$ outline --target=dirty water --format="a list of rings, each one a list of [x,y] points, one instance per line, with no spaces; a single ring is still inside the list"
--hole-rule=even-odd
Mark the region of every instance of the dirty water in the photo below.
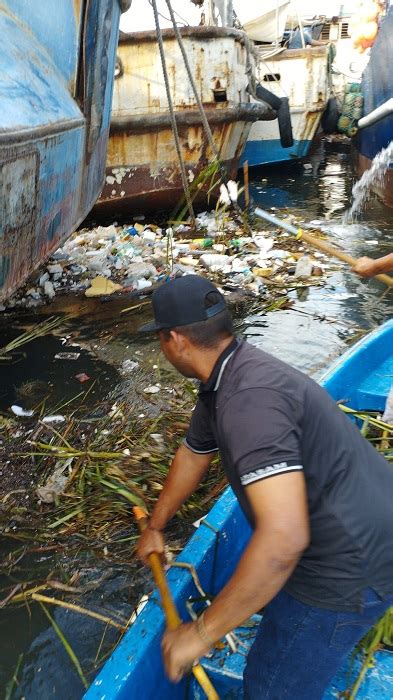
[[[45,399],[45,412],[60,412],[65,403],[84,400],[87,406],[96,406],[98,401],[128,401],[144,410],[149,405],[140,388],[160,379],[166,370],[155,338],[139,338],[136,328],[150,315],[148,305],[133,313],[121,313],[128,304],[123,300],[76,299],[68,297],[55,299],[50,306],[42,308],[34,314],[25,312],[0,317],[1,345],[47,315],[71,314],[63,327],[53,335],[38,339],[23,348],[23,352],[15,363],[0,366],[0,410],[4,416],[12,403],[31,408]],[[392,296],[376,281],[358,279],[338,263],[325,285],[305,287],[290,294],[294,302],[292,308],[264,315],[255,313],[237,318],[238,331],[251,342],[315,376],[361,331],[372,328],[391,316]],[[251,173],[250,193],[256,203],[265,208],[275,207],[279,213],[291,212],[330,233],[331,239],[353,255],[377,257],[393,250],[393,213],[375,200],[370,201],[366,210],[355,223],[343,225],[343,214],[349,206],[353,179],[351,154],[348,145],[322,141],[304,163],[259,170]],[[62,700],[75,700],[83,694],[83,686],[61,643],[38,605],[0,610],[0,688],[4,689],[18,664],[19,655],[24,654],[12,697],[30,700],[53,697]],[[77,568],[81,575],[77,585],[88,584],[89,590],[83,600],[84,606],[99,604],[114,615],[119,612],[126,619],[150,579],[141,568],[110,564],[87,553],[77,561],[69,558],[66,551],[32,551],[23,560],[23,572],[8,574],[4,563],[12,545],[8,539],[2,543],[0,590],[16,584],[25,573],[30,582],[60,570],[69,576]],[[83,668],[89,669],[104,661],[116,638],[117,630],[110,629],[102,640],[102,627],[93,620],[53,608],[51,612],[67,638],[73,639],[73,648]],[[138,372],[125,375],[123,363],[130,359],[140,364]],[[77,354],[77,359],[54,359],[62,351]],[[76,376],[83,373],[90,378],[81,384]]]

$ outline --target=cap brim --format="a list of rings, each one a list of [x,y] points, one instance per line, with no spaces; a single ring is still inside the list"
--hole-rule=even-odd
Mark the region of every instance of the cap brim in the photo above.
[[[161,330],[162,326],[158,324],[154,321],[151,322],[146,324],[145,324],[138,328],[138,332],[143,333],[155,332]]]

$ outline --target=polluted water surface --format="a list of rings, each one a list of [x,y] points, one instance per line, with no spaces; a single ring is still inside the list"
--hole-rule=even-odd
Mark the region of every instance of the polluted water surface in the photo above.
[[[140,596],[152,588],[148,572],[132,558],[138,531],[131,520],[130,505],[141,501],[150,508],[160,490],[169,458],[183,435],[195,395],[194,384],[181,382],[161,358],[156,337],[140,338],[136,328],[151,316],[149,297],[128,299],[120,295],[102,299],[75,295],[63,296],[57,292],[52,302],[34,309],[18,308],[1,318],[3,346],[50,317],[61,318],[61,324],[48,334],[16,349],[7,363],[1,362],[1,435],[3,492],[0,505],[9,530],[2,535],[0,626],[0,685],[15,698],[57,697],[61,700],[79,699],[121,635]],[[391,316],[392,297],[378,281],[357,279],[340,263],[311,253],[323,272],[323,279],[296,285],[286,276],[274,284],[275,312],[264,312],[268,298],[235,307],[237,331],[250,341],[315,376],[347,346],[347,341]],[[353,171],[349,147],[324,141],[303,164],[254,171],[250,183],[250,193],[258,206],[309,224],[352,255],[376,257],[393,249],[392,213],[372,198],[356,222],[343,224],[343,216],[351,202]],[[225,483],[218,467],[206,489],[174,525],[169,537],[174,555],[188,534],[192,520],[210,506],[208,495],[218,493]],[[50,481],[51,474],[62,468],[67,497],[57,494]],[[35,486],[47,486],[53,502],[40,501]],[[7,509],[9,491],[19,489],[11,519]],[[12,415],[11,406],[34,412],[33,416]],[[46,597],[78,606],[77,610],[47,602]],[[65,416],[65,423],[44,423],[44,417]],[[66,646],[70,644],[81,668],[72,661]],[[88,611],[102,613],[106,622],[89,616]],[[239,261],[232,275],[245,274]],[[95,260],[99,273],[105,260]],[[81,267],[90,257],[75,263]],[[37,485],[37,470],[43,472]],[[214,254],[227,254],[215,248]],[[186,258],[194,255],[185,250]]]

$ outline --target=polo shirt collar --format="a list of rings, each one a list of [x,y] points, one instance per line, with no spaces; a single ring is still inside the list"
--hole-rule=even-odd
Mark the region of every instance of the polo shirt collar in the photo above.
[[[222,353],[217,360],[213,369],[206,383],[200,383],[199,394],[203,394],[207,392],[217,391],[226,365],[232,355],[240,344],[239,340],[235,338],[233,340]]]

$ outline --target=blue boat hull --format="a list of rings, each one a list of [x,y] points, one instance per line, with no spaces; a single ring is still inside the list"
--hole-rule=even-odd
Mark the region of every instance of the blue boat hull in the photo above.
[[[364,115],[367,115],[389,99],[393,97],[393,73],[391,68],[393,64],[393,7],[382,23],[377,38],[371,52],[370,60],[363,74],[362,81],[362,90],[364,98]],[[358,168],[360,173],[369,168],[374,157],[393,140],[393,115],[391,114],[375,124],[360,130],[354,140],[355,147],[359,155]],[[393,168],[391,166],[383,184],[378,183],[375,188],[375,192],[388,206],[393,207]]]
[[[0,202],[0,299],[7,298],[50,253],[55,250],[86,216],[100,193],[104,178],[120,11],[120,0],[57,0],[55,13],[52,0],[41,0],[32,10],[30,0],[5,0],[0,7]]]
[[[281,162],[296,160],[307,156],[312,142],[311,140],[295,140],[293,146],[288,148],[282,148],[279,138],[270,140],[248,140],[241,158],[239,168],[246,162],[251,166],[259,166]]]
[[[165,676],[161,656],[160,641],[164,628],[164,620],[159,604],[158,594],[154,593],[151,598],[85,695],[85,700],[130,700],[134,699],[152,700],[157,698],[174,700],[186,697],[190,699],[203,698],[203,693],[192,681],[187,691],[187,680],[175,685],[169,682]],[[251,534],[250,528],[231,489],[227,488],[186,546],[178,560],[192,564],[197,572],[203,588],[214,597],[231,576]],[[350,407],[382,410],[390,387],[393,373],[393,319],[354,346],[338,360],[319,381],[335,399],[346,399]],[[244,654],[215,651],[212,658],[202,660],[221,698],[242,698],[242,678],[245,659]],[[393,696],[393,655],[385,651],[377,654],[377,666],[369,671],[357,696],[358,700],[390,700]],[[185,604],[188,599],[198,595],[191,576],[187,570],[172,568],[168,575],[168,580],[182,619],[190,619]],[[346,665],[336,677],[324,696],[324,700],[333,700],[348,684],[348,669]]]

